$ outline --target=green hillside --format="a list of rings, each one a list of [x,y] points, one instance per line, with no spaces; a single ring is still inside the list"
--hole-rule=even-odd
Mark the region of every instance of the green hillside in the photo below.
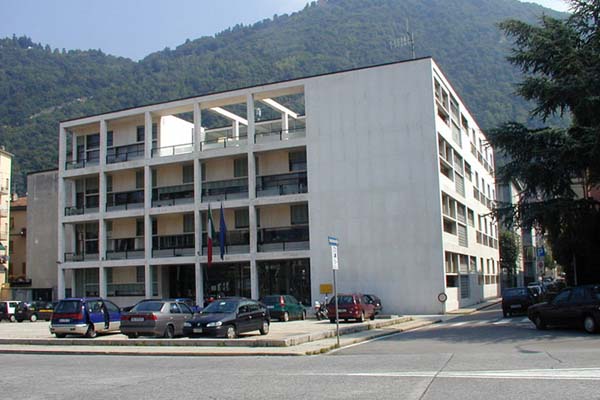
[[[31,171],[56,167],[58,120],[215,91],[299,77],[410,58],[410,48],[396,46],[408,20],[415,37],[416,57],[432,55],[448,76],[483,128],[494,126],[503,120],[526,120],[528,107],[513,95],[515,82],[521,80],[518,72],[504,60],[511,45],[495,24],[510,17],[532,22],[543,13],[561,15],[535,5],[509,0],[329,0],[316,2],[293,14],[274,17],[249,26],[237,26],[210,37],[189,41],[173,50],[166,49],[152,54],[138,62],[106,55],[99,51],[61,51],[37,44],[28,38],[8,38],[0,40],[0,143],[16,156],[13,172],[17,191],[24,193],[26,174]]]

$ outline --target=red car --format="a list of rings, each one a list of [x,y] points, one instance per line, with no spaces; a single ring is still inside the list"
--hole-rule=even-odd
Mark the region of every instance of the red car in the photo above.
[[[354,293],[352,294],[337,294],[338,304],[338,312],[339,318],[348,321],[350,318],[360,322],[364,322],[368,317],[371,321],[375,319],[376,312],[376,308],[372,301],[363,294]],[[330,322],[335,324],[335,298],[332,298],[327,306],[328,315],[330,316]]]

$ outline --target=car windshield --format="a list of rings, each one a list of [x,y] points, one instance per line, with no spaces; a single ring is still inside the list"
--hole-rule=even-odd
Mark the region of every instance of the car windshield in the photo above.
[[[208,305],[207,307],[202,310],[202,314],[213,313],[231,313],[236,311],[237,306],[238,302],[230,300],[229,301],[225,300],[216,300]]]
[[[59,303],[55,310],[56,313],[76,313],[80,312],[81,308],[81,304],[80,301],[76,300],[66,300],[68,301],[63,301],[59,302]]]
[[[511,289],[506,289],[503,293],[503,297],[525,296],[528,294],[528,293],[526,288],[513,288]]]
[[[268,305],[272,305],[277,304],[280,302],[280,296],[267,296],[263,298],[262,302]]]
[[[131,312],[159,312],[162,308],[164,304],[163,302],[147,301],[136,304],[131,310]]]

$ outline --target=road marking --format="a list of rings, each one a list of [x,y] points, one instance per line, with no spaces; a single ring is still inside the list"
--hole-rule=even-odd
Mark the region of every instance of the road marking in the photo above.
[[[518,370],[484,371],[447,371],[443,372],[433,371],[410,371],[386,372],[326,373],[307,373],[302,375],[319,375],[357,377],[382,377],[431,378],[437,375],[437,378],[460,379],[524,379],[547,380],[585,380],[600,381],[600,368],[575,368],[571,369],[540,369]]]

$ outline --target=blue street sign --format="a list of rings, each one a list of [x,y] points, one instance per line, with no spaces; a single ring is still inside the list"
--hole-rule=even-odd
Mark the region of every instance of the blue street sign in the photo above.
[[[338,244],[339,243],[337,238],[330,236],[328,238],[329,245],[332,246],[337,246]]]
[[[545,255],[545,249],[542,245],[542,247],[538,247],[537,250],[537,257],[544,257]]]

